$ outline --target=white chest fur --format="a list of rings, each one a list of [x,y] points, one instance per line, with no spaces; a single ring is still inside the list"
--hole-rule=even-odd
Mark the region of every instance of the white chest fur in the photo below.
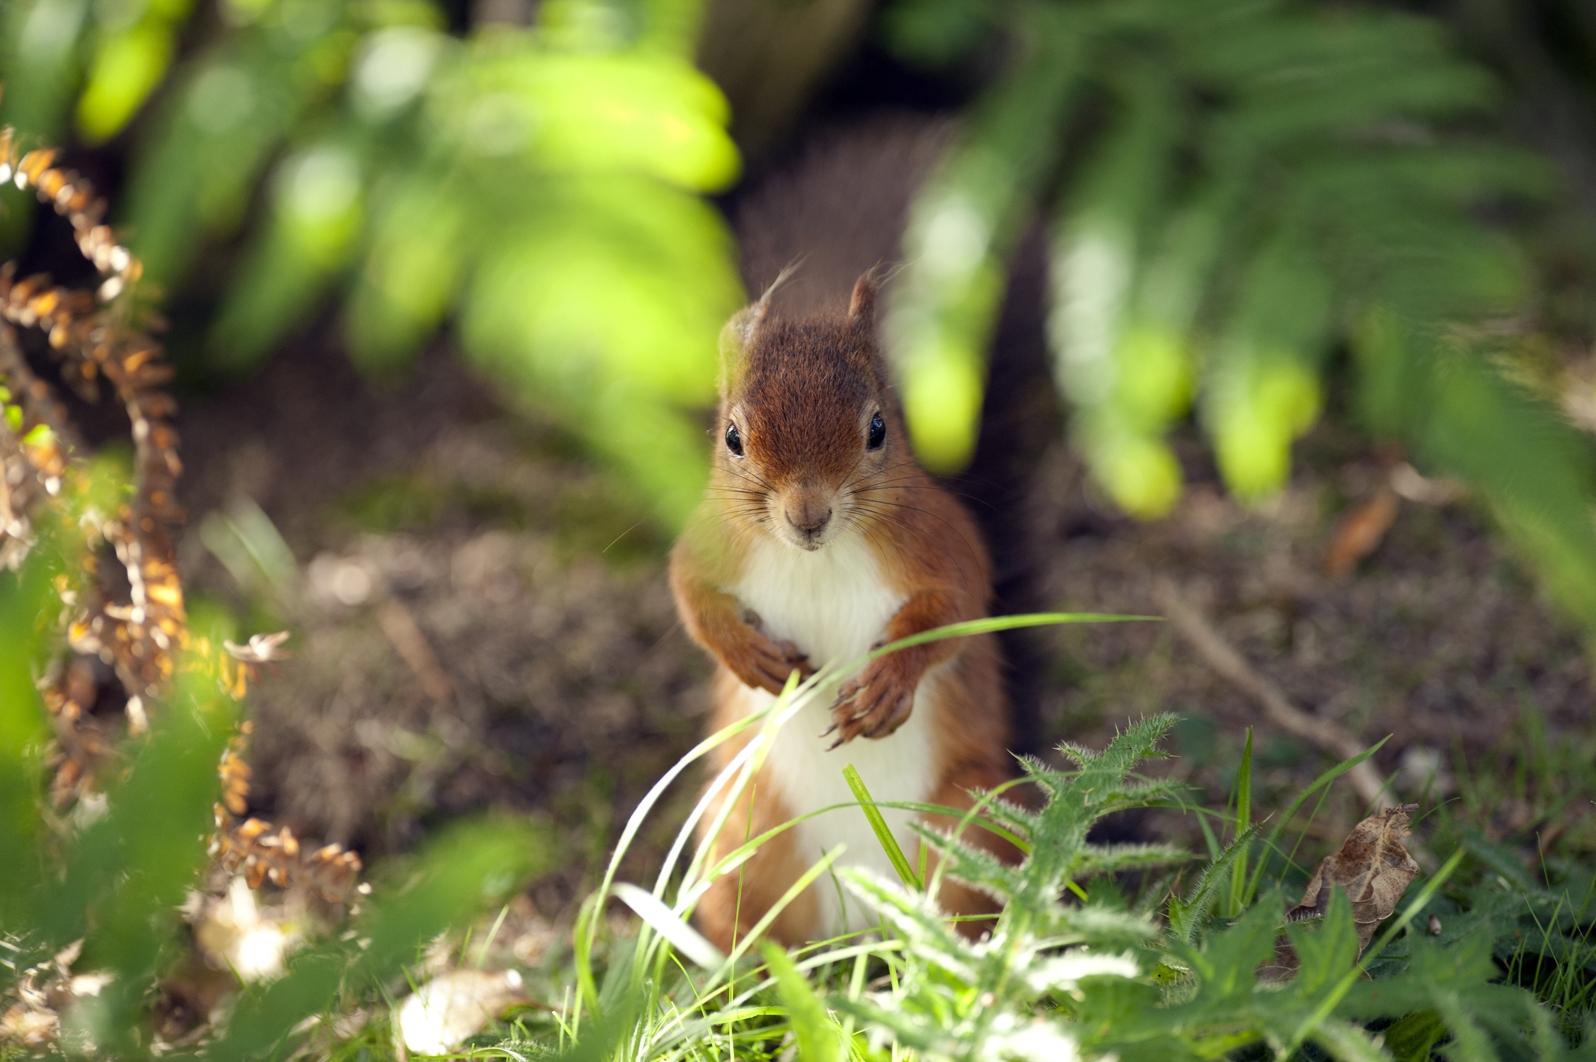
[[[852,532],[843,534],[817,551],[805,551],[767,537],[754,543],[735,591],[741,601],[761,616],[768,634],[795,642],[815,664],[840,663],[865,652],[881,637],[887,622],[902,603],[902,596],[884,583],[875,558],[861,536]]]
[[[845,534],[815,552],[806,552],[773,540],[755,544],[734,593],[761,617],[768,634],[797,643],[815,665],[845,663],[866,653],[882,636],[887,622],[903,602],[902,596],[885,583],[868,545],[855,534]],[[856,802],[843,776],[843,768],[852,763],[876,801],[924,801],[931,796],[936,782],[930,701],[936,681],[934,672],[921,682],[909,720],[894,734],[878,740],[859,738],[828,753],[829,738],[819,736],[830,724],[830,703],[811,703],[784,725],[767,757],[764,775],[796,818],[835,805]],[[810,862],[840,842],[848,847],[840,863],[872,867],[891,878],[895,873],[865,817],[856,806],[823,813],[796,828],[801,854]],[[845,902],[835,882],[818,882],[825,934],[868,925],[856,902]],[[882,809],[901,846],[912,858],[918,847],[907,825],[915,816],[910,812]],[[745,711],[766,708],[773,698],[762,690],[744,689]]]

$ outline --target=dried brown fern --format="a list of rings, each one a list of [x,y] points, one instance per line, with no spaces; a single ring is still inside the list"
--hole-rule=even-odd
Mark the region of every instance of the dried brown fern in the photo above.
[[[63,579],[57,588],[67,612],[65,654],[41,685],[56,737],[52,794],[65,804],[97,788],[116,759],[116,730],[96,710],[108,689],[119,699],[126,733],[145,730],[147,702],[169,684],[178,666],[208,673],[231,697],[242,698],[257,667],[279,656],[280,635],[255,636],[245,645],[216,646],[189,631],[182,582],[175,564],[175,532],[183,517],[176,500],[176,482],[182,470],[168,384],[172,374],[159,345],[141,326],[132,298],[142,265],[103,222],[106,204],[78,174],[54,167],[55,151],[41,148],[19,155],[12,129],[0,129],[0,180],[32,191],[70,225],[76,247],[99,277],[94,292],[58,287],[44,274],[17,279],[14,263],[0,267],[0,381],[9,397],[0,435],[0,564],[13,569],[23,561],[35,537],[29,514],[83,479],[87,450],[52,384],[30,366],[23,340],[32,333],[41,337],[65,384],[86,401],[97,402],[107,386],[127,417],[134,451],[133,496],[108,513],[90,512],[84,521],[88,547],[76,579]],[[360,884],[361,860],[335,844],[306,852],[290,830],[247,816],[250,772],[243,755],[251,727],[244,723],[219,762],[221,793],[216,806],[212,856],[223,869],[244,874],[251,884],[300,885],[333,902],[347,901]],[[108,552],[120,576],[112,581],[100,563]]]

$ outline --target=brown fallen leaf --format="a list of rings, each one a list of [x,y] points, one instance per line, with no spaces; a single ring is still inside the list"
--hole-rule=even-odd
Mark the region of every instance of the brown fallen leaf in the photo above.
[[[1400,899],[1421,869],[1402,843],[1409,834],[1410,813],[1418,807],[1412,804],[1389,808],[1368,817],[1356,825],[1336,852],[1322,860],[1305,890],[1300,902],[1285,913],[1288,922],[1310,921],[1324,916],[1337,886],[1345,892],[1350,902],[1361,955],[1379,926],[1392,915]],[[1274,962],[1258,969],[1259,978],[1268,981],[1283,980],[1296,971],[1299,962],[1287,941],[1278,942]]]
[[[1370,816],[1355,826],[1338,851],[1321,861],[1299,904],[1286,912],[1289,921],[1300,921],[1323,916],[1335,887],[1342,887],[1351,902],[1361,953],[1380,924],[1391,916],[1399,900],[1421,869],[1402,843],[1409,833],[1409,816],[1418,805],[1401,805]]]
[[[418,988],[399,1008],[397,1023],[400,1038],[406,1050],[421,1054],[443,1054],[451,1051],[461,1043],[487,1026],[497,1014],[518,1003],[527,1001],[519,973],[513,970],[495,972],[478,970],[456,970],[442,974]]]
[[[1334,529],[1325,559],[1325,571],[1332,577],[1341,578],[1351,574],[1360,562],[1376,550],[1394,522],[1398,513],[1400,497],[1390,485],[1382,485],[1372,497],[1344,514]]]

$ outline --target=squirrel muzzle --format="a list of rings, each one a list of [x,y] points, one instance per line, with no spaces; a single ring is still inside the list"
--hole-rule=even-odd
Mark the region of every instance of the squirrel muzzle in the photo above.
[[[781,501],[783,520],[780,526],[780,535],[790,544],[811,551],[818,549],[828,540],[833,518],[833,491],[817,483],[806,482],[795,485],[784,492]]]

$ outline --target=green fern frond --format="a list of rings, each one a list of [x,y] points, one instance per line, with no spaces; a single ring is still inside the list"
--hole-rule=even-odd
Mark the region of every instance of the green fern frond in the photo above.
[[[1248,498],[1265,496],[1285,484],[1294,445],[1327,406],[1331,352],[1351,346],[1363,422],[1380,437],[1404,443],[1423,465],[1470,481],[1567,611],[1596,633],[1595,444],[1562,425],[1550,400],[1517,392],[1473,335],[1498,320],[1533,321],[1532,283],[1512,231],[1484,207],[1544,200],[1555,187],[1549,163],[1481,130],[1503,97],[1491,75],[1457,48],[1438,19],[1358,3],[1326,5],[1300,0],[1054,4],[1032,0],[1002,6],[1003,18],[971,0],[924,0],[898,16],[916,42],[950,38],[940,25],[1015,37],[1017,61],[999,93],[1011,105],[1000,135],[975,126],[946,165],[950,175],[1007,164],[1025,176],[991,207],[980,197],[926,198],[916,210],[921,230],[956,224],[983,234],[981,306],[990,311],[993,263],[1011,255],[1022,233],[1013,213],[1026,192],[1056,206],[1046,222],[1050,278],[1047,332],[1057,386],[1072,410],[1070,430],[1094,477],[1123,508],[1142,517],[1166,514],[1181,495],[1181,473],[1166,435],[1194,407],[1230,489]],[[966,380],[988,337],[993,314],[965,312],[974,298],[964,288],[906,285],[895,297],[895,315],[925,324],[911,335],[890,336],[917,372],[944,379],[955,363]],[[1038,176],[1038,149],[1064,137],[1064,161]],[[942,438],[942,452],[968,452],[967,440]],[[1012,107],[1029,82],[1038,103]],[[1536,470],[1533,483],[1517,483],[1510,469]],[[943,429],[973,431],[973,423],[941,419]],[[911,259],[930,250],[910,241]]]

